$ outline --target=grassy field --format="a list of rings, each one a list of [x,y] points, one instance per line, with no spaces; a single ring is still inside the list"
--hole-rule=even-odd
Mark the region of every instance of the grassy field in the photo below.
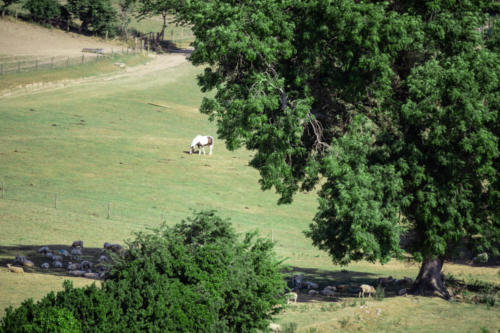
[[[192,209],[216,209],[221,216],[230,218],[238,232],[259,229],[262,236],[271,237],[277,241],[277,252],[295,272],[303,272],[310,278],[323,284],[349,283],[354,286],[364,281],[371,281],[381,276],[415,277],[418,271],[417,264],[393,261],[383,266],[363,262],[344,267],[334,266],[326,255],[314,248],[302,233],[311,221],[317,206],[315,194],[299,194],[292,205],[276,206],[277,197],[272,191],[262,192],[258,184],[258,173],[247,165],[252,153],[245,150],[231,152],[225,149],[223,142],[216,140],[212,157],[185,154],[195,134],[215,134],[215,126],[197,111],[202,97],[194,79],[201,70],[185,63],[179,66],[141,76],[128,76],[27,95],[0,98],[0,181],[5,184],[5,199],[0,199],[0,300],[0,308],[18,304],[27,297],[41,298],[47,291],[61,289],[62,274],[35,272],[21,276],[6,272],[5,264],[17,254],[31,255],[42,245],[70,245],[73,240],[82,239],[88,248],[100,248],[105,241],[123,243],[133,232],[157,225],[163,220],[172,225],[189,215]],[[285,326],[295,322],[298,332],[360,331],[366,332],[481,332],[482,327],[493,333],[500,329],[499,308],[418,297],[387,297],[381,301],[370,300],[365,303],[350,297],[330,299],[301,297],[299,303],[275,320]],[[447,264],[444,269],[458,278],[500,283],[499,269]],[[90,280],[74,279],[79,286]]]

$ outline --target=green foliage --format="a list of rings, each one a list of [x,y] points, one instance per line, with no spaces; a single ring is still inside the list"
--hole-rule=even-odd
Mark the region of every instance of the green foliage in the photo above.
[[[385,298],[385,288],[381,287],[382,286],[377,286],[376,291],[374,297],[376,300],[381,301]]]
[[[87,33],[94,33],[102,35],[107,31],[109,35],[114,35],[116,28],[116,23],[117,13],[111,4],[110,0],[68,0],[67,8],[72,15],[81,20],[80,31]]]
[[[0,2],[1,4],[0,9],[2,13],[2,17],[5,16],[6,11],[9,6],[20,1],[21,0],[3,0],[1,1]]]
[[[58,0],[27,0],[24,5],[25,9],[29,10],[32,18],[35,22],[49,23],[53,20],[59,17],[61,13],[61,9]]]
[[[281,295],[286,285],[280,271],[280,265],[273,251],[273,242],[255,237],[255,233],[248,233],[241,239],[233,230],[229,222],[220,218],[212,211],[202,211],[172,227],[162,226],[147,233],[138,233],[135,239],[129,242],[129,248],[124,257],[119,257],[108,279],[98,289],[94,284],[84,288],[75,288],[66,280],[64,290],[56,294],[50,293],[35,305],[30,298],[17,309],[8,308],[0,326],[0,332],[67,332],[132,332],[145,331],[168,332],[251,332],[266,329],[276,304],[284,305],[285,299]]]
[[[219,135],[231,150],[243,145],[256,152],[251,165],[260,171],[262,190],[274,188],[281,195],[279,203],[289,203],[297,190],[311,190],[322,181],[319,196],[319,210],[307,233],[315,245],[329,253],[334,262],[343,264],[362,259],[385,261],[401,253],[399,239],[406,235],[406,248],[422,260],[450,256],[454,247],[461,244],[479,252],[498,253],[500,238],[500,164],[499,151],[500,63],[495,30],[487,42],[479,28],[485,25],[490,1],[473,0],[416,2],[412,1],[368,2],[350,0],[334,1],[281,1],[263,0],[241,3],[227,0],[187,1],[177,15],[192,24],[196,38],[191,61],[196,65],[208,64],[198,81],[203,91],[217,90],[214,97],[204,99],[200,110],[217,123]]]
[[[246,234],[242,240],[235,234],[228,221],[220,218],[211,211],[203,211],[173,227],[163,226],[148,233],[139,233],[133,241],[129,243],[129,251],[126,257],[115,266],[109,279],[104,286],[104,290],[121,303],[127,325],[131,331],[149,330],[154,327],[163,331],[202,331],[207,332],[242,331],[249,332],[267,327],[273,305],[284,303],[284,299],[276,298],[284,289],[284,283],[279,270],[280,265],[273,255],[271,242],[260,238],[254,239],[255,234]]]

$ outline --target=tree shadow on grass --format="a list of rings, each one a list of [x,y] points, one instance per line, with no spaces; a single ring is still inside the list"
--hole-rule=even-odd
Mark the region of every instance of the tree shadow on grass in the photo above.
[[[23,256],[34,263],[34,268],[24,267],[25,273],[36,273],[60,276],[69,276],[68,273],[67,266],[68,262],[80,262],[84,260],[87,260],[97,264],[99,256],[106,253],[103,248],[82,248],[82,254],[79,260],[75,260],[70,257],[62,257],[63,268],[56,268],[42,269],[41,266],[44,263],[52,264],[52,260],[43,254],[37,252],[41,247],[46,246],[56,255],[59,255],[59,250],[64,250],[71,251],[71,246],[62,244],[45,244],[41,245],[24,245],[4,246],[0,245],[0,267],[6,267],[7,264],[13,264],[14,260],[17,255]]]
[[[336,286],[337,290],[334,297],[329,297],[321,295],[309,296],[307,288],[301,288],[299,294],[298,302],[311,302],[315,301],[332,302],[339,302],[340,298],[351,297],[358,297],[360,284],[368,284],[377,287],[379,275],[371,273],[348,270],[333,271],[313,268],[305,268],[292,266],[289,271],[284,273],[287,278],[287,284],[290,290],[293,286],[292,277],[296,275],[304,274],[303,282],[307,281],[311,281],[319,285],[318,291],[323,289],[327,286]],[[395,297],[399,289],[397,288],[386,288],[384,297]],[[344,285],[346,289],[340,290],[338,285]]]

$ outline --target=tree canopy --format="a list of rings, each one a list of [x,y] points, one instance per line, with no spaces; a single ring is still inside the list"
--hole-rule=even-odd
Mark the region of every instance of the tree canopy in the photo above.
[[[279,203],[289,203],[298,190],[308,191],[319,185],[319,208],[307,234],[316,246],[328,252],[335,263],[346,264],[354,260],[386,261],[401,254],[403,247],[425,265],[437,260],[440,272],[443,259],[452,256],[461,246],[497,255],[500,241],[500,170],[499,147],[500,60],[498,49],[498,27],[484,33],[488,11],[493,1],[471,0],[424,1],[402,0],[385,1],[323,0],[263,0],[249,1],[210,0],[186,2],[179,15],[192,24],[196,38],[191,59],[195,65],[206,65],[205,70],[198,78],[202,91],[216,90],[215,97],[202,100],[201,111],[217,122],[219,135],[230,149],[245,148],[257,151],[250,164],[260,172],[262,190],[275,189],[280,196]],[[434,284],[418,290],[438,289],[444,295],[445,290]]]

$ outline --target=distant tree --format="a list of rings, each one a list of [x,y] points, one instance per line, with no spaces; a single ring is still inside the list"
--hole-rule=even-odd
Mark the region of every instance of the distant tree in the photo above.
[[[156,15],[162,15],[163,23],[161,31],[159,35],[159,39],[163,39],[165,31],[167,24],[167,15],[170,13],[175,13],[180,4],[182,0],[137,0],[139,5],[138,10],[138,18],[140,19]]]
[[[47,24],[60,17],[61,13],[61,6],[57,0],[27,0],[23,7],[29,11],[31,15],[31,17],[34,21]]]
[[[2,0],[0,1],[1,5],[2,17],[4,17],[7,9],[9,6],[15,3],[17,3],[21,0]]]
[[[135,10],[136,0],[119,0],[118,4],[119,6],[119,11],[118,16],[119,18],[121,31],[122,35],[124,35],[127,40],[129,39],[128,25],[130,21],[132,14]]]
[[[111,4],[110,0],[68,0],[67,7],[71,14],[81,20],[81,24],[79,30],[81,32],[94,33],[102,35],[107,31],[111,34],[115,32],[115,28],[117,13]]]
[[[190,58],[195,65],[208,65],[198,79],[203,91],[217,90],[214,96],[203,99],[200,110],[217,122],[219,136],[224,139],[229,150],[241,147],[257,151],[250,164],[260,171],[262,190],[274,188],[281,195],[279,203],[289,203],[298,190],[308,191],[319,185],[319,208],[307,234],[316,246],[328,252],[335,263],[344,264],[363,259],[385,262],[406,250],[423,263],[413,289],[414,294],[436,294],[449,298],[441,276],[444,259],[451,258],[459,247],[467,247],[476,252],[499,253],[500,233],[500,175],[499,152],[500,54],[487,46],[479,28],[486,24],[486,13],[492,1],[480,0],[448,1],[435,0],[427,1],[400,0],[388,1],[261,0],[249,2],[222,0],[185,1],[178,15],[191,24],[195,35],[194,50]],[[490,45],[497,45],[492,37]]]

